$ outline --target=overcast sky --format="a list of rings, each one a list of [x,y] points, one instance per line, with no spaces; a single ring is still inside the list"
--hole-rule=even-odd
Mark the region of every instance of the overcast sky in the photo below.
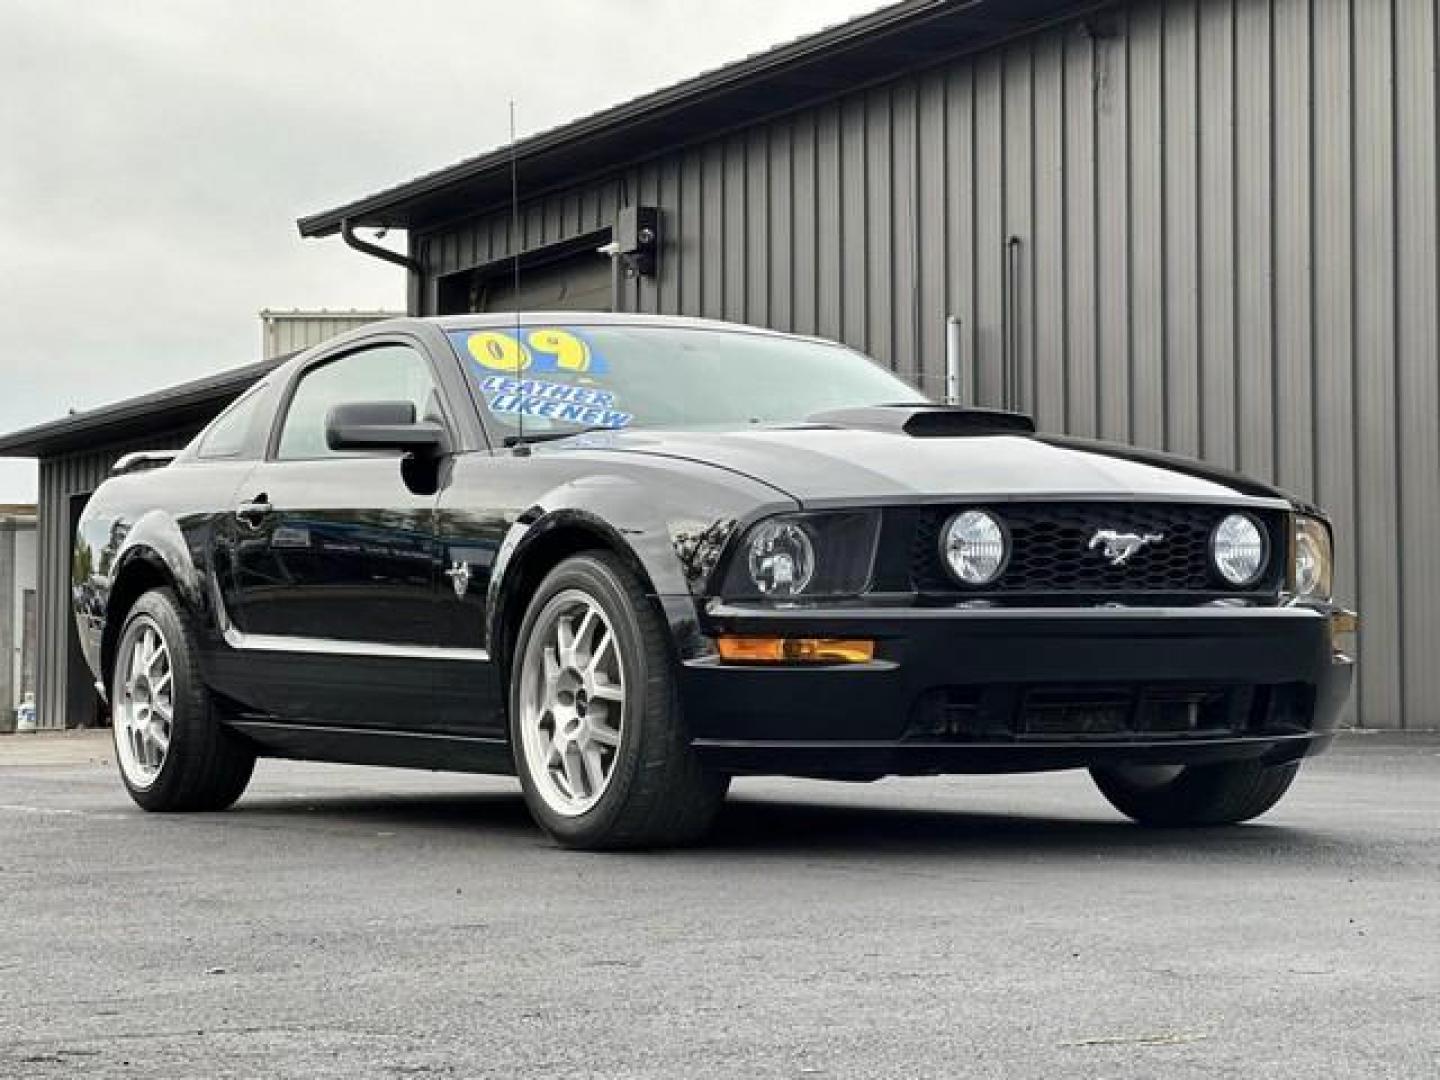
[[[197,0],[0,0],[0,433],[258,359],[261,308],[403,308],[403,272],[347,250],[339,240],[301,241],[293,221],[501,144],[507,137],[507,100],[516,98],[522,137],[879,6],[877,0],[535,0],[523,4],[461,0],[252,0],[202,3]],[[0,503],[34,499],[34,465],[0,460]]]

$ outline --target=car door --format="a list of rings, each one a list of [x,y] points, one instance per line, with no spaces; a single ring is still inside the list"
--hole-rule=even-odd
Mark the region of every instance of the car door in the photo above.
[[[488,454],[473,454],[456,461],[441,492],[437,527],[440,561],[443,566],[437,627],[442,647],[484,657],[463,680],[446,680],[435,699],[439,718],[449,731],[489,738],[506,738],[505,690],[490,652],[495,645],[486,638],[490,586],[503,544],[523,510],[532,503],[538,486],[543,488],[545,467],[532,459]]]
[[[317,359],[297,371],[278,411],[265,458],[247,480],[234,509],[235,554],[226,599],[232,642],[242,654],[253,692],[269,712],[295,720],[398,730],[427,727],[424,700],[437,642],[434,622],[438,568],[435,529],[436,495],[409,482],[397,453],[337,453],[326,443],[326,417],[334,406],[358,402],[410,402],[416,415],[445,421],[448,411],[429,355],[413,340],[392,338],[366,342]]]

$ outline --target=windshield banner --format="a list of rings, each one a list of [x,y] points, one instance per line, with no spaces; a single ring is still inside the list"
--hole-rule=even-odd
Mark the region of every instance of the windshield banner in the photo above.
[[[529,379],[519,380],[508,376],[492,375],[482,379],[479,384],[490,408],[495,413],[542,418],[579,424],[589,427],[624,428],[634,420],[632,414],[614,409],[616,395],[598,388]]]
[[[556,327],[517,328],[452,331],[449,336],[461,354],[471,360],[473,373],[491,411],[497,414],[539,418],[591,427],[622,428],[631,424],[634,415],[617,409],[616,394],[592,384],[592,377],[608,373],[609,365],[589,337],[577,329]],[[575,384],[535,377],[545,375],[576,378]]]
[[[468,355],[483,373],[530,374],[563,373],[602,375],[608,371],[606,360],[594,347],[587,335],[577,329],[554,327],[471,330],[451,332],[451,340],[464,355]]]

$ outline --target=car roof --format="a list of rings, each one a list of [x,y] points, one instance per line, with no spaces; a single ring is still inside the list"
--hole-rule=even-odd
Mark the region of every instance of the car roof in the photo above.
[[[453,315],[421,318],[415,317],[368,324],[365,329],[372,331],[390,326],[397,328],[406,323],[427,323],[447,332],[456,330],[540,326],[627,326],[722,331],[779,337],[799,337],[809,340],[824,340],[806,335],[794,335],[766,328],[714,319],[655,314],[565,310],[561,311],[534,311]]]

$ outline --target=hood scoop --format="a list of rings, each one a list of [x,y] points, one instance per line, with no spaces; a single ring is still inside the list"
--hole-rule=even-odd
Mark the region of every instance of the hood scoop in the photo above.
[[[903,404],[869,406],[823,411],[807,418],[806,422],[838,428],[875,431],[919,438],[953,437],[1006,434],[1035,434],[1036,426],[1032,417],[1017,412],[941,405],[907,403]]]
[[[149,450],[129,453],[119,458],[111,468],[111,475],[119,475],[167,466],[178,457],[180,450]]]

